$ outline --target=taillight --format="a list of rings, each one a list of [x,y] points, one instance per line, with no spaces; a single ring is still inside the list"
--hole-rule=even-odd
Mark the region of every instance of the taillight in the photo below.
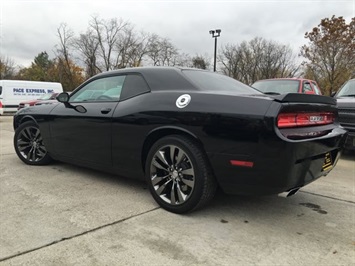
[[[298,112],[296,113],[280,113],[278,116],[277,126],[280,128],[287,128],[300,127],[318,125],[325,125],[334,123],[335,117],[334,113],[330,112],[323,112],[319,113],[315,112]]]
[[[2,108],[2,102],[0,100],[0,108]]]
[[[232,160],[230,160],[230,164],[234,166],[250,167],[253,167],[254,166],[254,162],[248,161]]]

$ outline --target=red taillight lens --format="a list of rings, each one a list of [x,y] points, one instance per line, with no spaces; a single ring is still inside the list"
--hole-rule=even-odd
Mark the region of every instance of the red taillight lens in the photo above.
[[[277,124],[279,128],[284,128],[299,127],[317,125],[324,125],[333,123],[335,119],[335,117],[334,113],[329,112],[317,113],[299,112],[301,113],[283,113],[279,114]]]
[[[254,163],[250,161],[246,161],[234,160],[230,160],[230,164],[234,166],[250,167],[253,167],[254,165]]]
[[[2,102],[0,100],[0,108],[2,108]]]

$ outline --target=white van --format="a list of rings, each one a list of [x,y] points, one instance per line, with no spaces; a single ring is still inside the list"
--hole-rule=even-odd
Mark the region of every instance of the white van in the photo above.
[[[62,84],[55,82],[27,81],[19,80],[0,80],[0,99],[2,107],[4,112],[16,112],[20,102],[28,100],[37,99],[43,95],[49,93],[59,93],[63,92]]]

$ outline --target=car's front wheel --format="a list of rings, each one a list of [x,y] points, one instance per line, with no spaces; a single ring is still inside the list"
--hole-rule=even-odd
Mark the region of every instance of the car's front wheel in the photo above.
[[[52,161],[43,142],[42,136],[39,128],[37,124],[33,121],[29,121],[22,124],[16,129],[14,137],[14,147],[17,154],[20,159],[27,164],[34,165],[42,165],[47,164]]]
[[[185,213],[199,208],[203,206],[212,199],[215,193],[217,186],[216,182],[205,154],[195,141],[184,136],[176,135],[172,135],[163,138],[156,142],[151,148],[148,154],[145,167],[146,177],[151,193],[154,198],[160,206],[169,211],[176,213]]]

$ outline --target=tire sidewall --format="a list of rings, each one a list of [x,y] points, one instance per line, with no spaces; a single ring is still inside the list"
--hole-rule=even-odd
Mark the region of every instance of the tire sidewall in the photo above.
[[[38,124],[33,121],[28,121],[23,123],[15,130],[14,139],[14,148],[18,157],[25,163],[31,165],[43,165],[47,164],[51,161],[51,157],[49,155],[47,150],[47,153],[41,160],[37,161],[30,161],[23,157],[23,156],[19,150],[18,147],[17,143],[20,132],[26,128],[29,127],[34,127],[39,129],[39,128]]]
[[[199,203],[203,193],[203,189],[205,185],[205,176],[203,176],[207,174],[204,169],[204,162],[197,158],[194,154],[192,149],[199,149],[195,144],[193,148],[189,143],[186,143],[183,137],[175,136],[170,136],[162,138],[155,143],[151,148],[148,154],[145,166],[145,176],[151,193],[153,197],[158,203],[162,207],[167,210],[176,213],[183,213],[188,212],[194,209]],[[166,202],[160,198],[155,191],[153,186],[151,180],[150,172],[151,162],[156,152],[166,145],[174,145],[178,147],[184,151],[188,156],[192,163],[194,168],[195,180],[194,188],[192,193],[188,199],[182,204],[178,205],[172,205]]]

